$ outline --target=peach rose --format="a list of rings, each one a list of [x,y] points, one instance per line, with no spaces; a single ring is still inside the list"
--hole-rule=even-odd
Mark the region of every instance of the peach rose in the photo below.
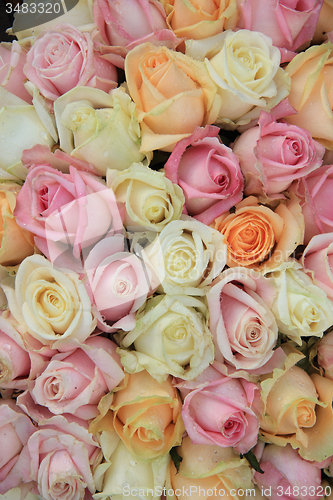
[[[245,489],[249,488],[253,488],[252,480],[252,470],[247,460],[239,456],[232,447],[224,447],[213,445],[199,445],[193,444],[188,436],[183,439],[182,444],[176,451],[182,459],[178,473],[172,461],[167,472],[166,487],[168,494],[168,500],[199,500],[220,499],[230,500],[238,498],[235,490],[239,488]],[[213,495],[216,487],[217,494]]]
[[[249,196],[237,205],[235,213],[226,213],[215,220],[215,226],[224,236],[224,241],[228,248],[227,266],[232,267],[242,267],[253,268],[261,271],[277,266],[291,255],[298,245],[303,243],[304,223],[299,203],[296,197],[281,202],[274,210],[266,206],[259,204],[259,200],[253,196]]]
[[[327,38],[327,34],[333,30],[333,0],[324,0],[316,27],[315,33],[313,38],[313,42],[317,44],[321,43]]]
[[[293,58],[286,68],[286,70],[291,78],[291,86],[289,96],[289,101],[298,113],[291,116],[286,117],[287,121],[295,125],[308,129],[315,140],[320,142],[328,149],[333,150],[333,91],[333,45],[330,41],[321,45],[313,46],[302,52]]]
[[[138,118],[142,128],[142,140],[141,151],[149,151],[161,148],[170,152],[178,141],[192,134],[196,126],[200,126],[213,123],[217,117],[220,105],[220,99],[216,97],[217,88],[210,77],[204,64],[180,53],[170,50],[165,47],[157,47],[148,42],[131,50],[128,54],[125,61],[125,71],[129,92],[137,107]]]
[[[16,204],[16,198],[21,188],[17,183],[0,183],[0,265],[7,266],[14,266],[20,264],[24,258],[34,253],[34,239],[32,233],[23,228],[19,227],[13,214]]]
[[[168,25],[179,38],[184,37],[190,39],[202,39],[216,35],[226,29],[234,29],[236,25],[238,16],[238,12],[236,0],[204,0],[198,1],[192,0],[188,1],[184,0],[161,0],[167,13],[167,21]]]
[[[130,452],[136,457],[142,460],[149,460],[168,453],[172,447],[180,444],[184,428],[181,413],[182,403],[176,388],[172,387],[171,376],[164,382],[159,383],[144,370],[138,373],[130,374],[125,379],[125,387],[115,393],[111,407],[114,413],[113,423],[116,431]]]

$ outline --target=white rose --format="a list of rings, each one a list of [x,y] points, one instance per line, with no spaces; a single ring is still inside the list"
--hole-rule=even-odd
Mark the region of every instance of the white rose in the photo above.
[[[267,274],[267,277],[273,278],[278,290],[278,295],[272,306],[272,311],[276,318],[278,327],[280,332],[285,334],[294,341],[300,345],[302,342],[301,337],[317,336],[322,337],[324,331],[328,328],[333,325],[333,304],[324,291],[315,285],[312,280],[305,272],[301,264],[293,259],[283,263],[277,268]]]
[[[40,255],[33,255],[23,260],[18,269],[15,279],[7,278],[1,284],[7,298],[9,308],[18,323],[27,327],[28,333],[45,345],[49,346],[55,349],[67,351],[76,347],[76,341],[84,342],[95,328],[97,323],[91,312],[91,305],[89,297],[83,284],[76,273],[69,270],[61,270],[50,263],[47,259]]]
[[[196,220],[186,216],[182,216],[182,220],[170,222],[161,232],[153,243],[146,247],[142,256],[153,269],[157,276],[157,280],[161,283],[161,290],[168,294],[205,295],[206,288],[222,271],[227,261],[227,248],[223,241],[224,237],[220,232]]]
[[[17,178],[24,180],[27,174],[27,169],[23,167],[21,160],[22,154],[25,149],[29,149],[37,144],[49,146],[53,146],[57,139],[56,135],[51,136],[37,112],[35,106],[29,105],[24,101],[10,93],[0,86],[0,175],[1,179],[6,179],[17,180]]]
[[[186,53],[199,60],[205,57],[205,61],[209,74],[218,87],[218,93],[222,99],[222,104],[216,124],[223,124],[223,127],[232,129],[248,123],[253,119],[259,118],[260,110],[268,111],[288,95],[290,86],[290,78],[280,66],[281,57],[279,49],[272,44],[272,40],[261,33],[247,30],[240,30],[236,32],[228,30],[203,42],[198,41],[188,44]]]
[[[194,297],[180,295],[176,296],[160,295],[148,300],[145,307],[137,315],[136,327],[129,333],[115,335],[122,348],[117,350],[121,357],[121,361],[126,371],[130,373],[138,372],[145,369],[159,382],[166,380],[169,374],[184,379],[192,379],[202,373],[214,359],[214,349],[211,334],[207,325],[207,308],[201,300]],[[135,350],[125,350],[134,344]]]
[[[128,169],[133,163],[146,159],[147,165],[153,155],[147,153],[148,159],[145,153],[140,153],[141,139],[140,127],[136,115],[136,106],[123,88],[118,88],[108,94],[102,90],[86,87],[76,87],[54,101],[54,109],[59,135],[61,149],[75,157],[93,164],[99,171],[104,176],[108,167],[120,170]]]

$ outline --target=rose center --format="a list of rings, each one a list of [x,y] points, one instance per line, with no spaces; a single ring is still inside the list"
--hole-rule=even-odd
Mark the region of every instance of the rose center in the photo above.
[[[133,288],[132,283],[129,282],[123,279],[119,279],[116,283],[115,288],[115,293],[121,295],[126,295],[131,293]]]

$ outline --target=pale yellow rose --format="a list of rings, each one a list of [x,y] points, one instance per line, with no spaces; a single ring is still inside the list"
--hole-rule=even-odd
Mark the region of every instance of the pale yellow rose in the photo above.
[[[303,243],[304,231],[304,220],[298,199],[294,197],[281,201],[274,210],[266,206],[260,204],[258,198],[249,196],[237,205],[235,212],[231,214],[227,212],[215,220],[215,228],[224,235],[224,243],[228,246],[227,263],[228,267],[245,267],[264,272],[276,267],[287,259],[293,253],[297,246]]]
[[[127,54],[125,61],[125,71],[129,92],[137,107],[137,114],[142,130],[142,140],[141,151],[148,151],[158,149],[171,151],[178,141],[192,134],[196,126],[203,126],[213,123],[217,117],[220,101],[216,94],[217,88],[208,73],[204,63],[197,61],[183,54],[164,47],[157,47],[148,42],[136,47]]]
[[[235,29],[238,18],[237,0],[201,0],[197,1],[193,0],[161,0],[165,8],[167,15],[167,24],[179,38],[201,39],[213,36],[221,32],[226,29]]]
[[[285,334],[292,340],[301,346],[302,342],[301,337],[308,337],[313,336],[322,337],[324,331],[333,325],[333,303],[322,289],[316,286],[310,276],[305,273],[301,264],[295,260],[291,259],[286,262],[282,263],[278,268],[274,269],[266,275],[274,280],[278,293],[276,298],[272,306],[272,311],[276,319],[280,332]]]
[[[120,172],[116,170],[107,169],[107,186],[111,188],[116,196],[117,202],[124,203],[126,210],[124,221],[124,226],[129,230],[136,230],[146,228],[151,230],[160,232],[167,224],[174,220],[179,220],[181,215],[185,198],[182,190],[178,185],[174,184],[160,172],[154,171],[140,163],[134,163],[130,168]]]
[[[194,297],[177,295],[170,296],[166,295],[160,295],[148,300],[145,306],[139,311],[135,328],[127,334],[119,334],[117,340],[122,348],[117,351],[120,355],[122,364],[127,372],[131,373],[141,371],[145,369],[159,382],[166,380],[169,374],[184,379],[192,379],[201,374],[214,360],[214,348],[211,335],[207,323],[207,309],[203,301]],[[136,350],[126,350],[133,344]]]
[[[18,268],[16,276],[7,278],[0,283],[7,297],[8,306],[16,321],[25,328],[30,335],[40,341],[43,345],[47,345],[53,348],[67,351],[77,346],[77,341],[85,341],[96,327],[97,322],[92,315],[90,299],[84,285],[77,274],[70,270],[61,270],[50,263],[47,259],[40,255],[34,255],[25,258]]]
[[[113,424],[116,431],[127,448],[135,457],[141,460],[148,461],[167,454],[171,448],[181,443],[182,435],[185,430],[181,415],[182,403],[177,390],[171,383],[172,377],[168,378],[165,382],[159,383],[144,370],[138,373],[127,375],[124,382],[125,387],[114,393],[111,409],[113,413]]]
[[[188,500],[189,497],[193,500],[205,500],[211,498],[215,499],[238,500],[244,496],[245,490],[254,488],[252,481],[253,471],[245,458],[241,459],[231,446],[226,448],[212,445],[200,445],[192,444],[188,436],[183,439],[182,444],[177,450],[178,455],[182,458],[178,473],[172,461],[169,467],[166,480],[167,500]]]
[[[51,130],[46,123],[41,120],[45,117],[48,121],[52,120],[45,110],[36,102],[36,107],[27,103],[4,89],[0,85],[0,178],[2,179],[18,181],[18,179],[25,180],[27,174],[27,170],[22,164],[21,159],[23,151],[31,148],[37,144],[49,146],[53,146],[57,139],[56,132],[51,122]]]
[[[141,461],[130,453],[114,429],[113,425],[112,412],[108,412],[102,419],[98,420],[91,425],[91,430],[98,439],[103,453],[103,462],[97,466],[94,472],[94,479],[97,491],[93,496],[94,500],[106,500],[112,498],[112,500],[123,500],[127,499],[132,500],[140,494],[148,500],[159,500],[158,491],[162,490],[165,482],[167,467],[170,460],[170,454],[159,457],[148,462]]]
[[[218,88],[218,94],[221,99],[221,105],[216,122],[224,128],[234,129],[238,126],[248,124],[251,120],[258,119],[262,110],[269,111],[289,94],[290,79],[286,72],[279,66],[281,58],[279,49],[272,45],[272,40],[261,33],[247,30],[241,30],[235,31],[227,30],[222,33],[202,41],[189,41],[187,45],[186,54],[200,60],[204,59],[210,76]]]
[[[5,266],[14,266],[20,264],[24,258],[34,253],[34,239],[32,234],[18,226],[13,213],[16,203],[16,197],[21,188],[18,184],[9,182],[0,184],[0,265]]]
[[[146,154],[139,151],[141,143],[140,128],[136,115],[136,106],[123,88],[114,89],[108,94],[101,90],[88,87],[76,87],[54,101],[54,109],[59,135],[61,149],[75,157],[93,164],[103,177],[106,172],[107,168],[122,170],[129,168],[133,163],[142,161],[146,158],[147,166],[152,156],[151,152]]]
[[[285,69],[291,77],[291,85],[289,97],[289,101],[291,105],[298,113],[285,118],[287,121],[293,124],[307,129],[315,139],[321,143],[328,149],[333,149],[333,49],[333,45],[330,41],[318,46],[313,46],[295,56]]]
[[[190,217],[182,215],[181,220],[171,222],[165,227],[154,241],[144,249],[143,256],[157,276],[157,281],[161,283],[160,291],[169,294],[205,295],[208,286],[221,272],[225,266],[227,257],[227,248],[223,241],[223,237],[220,232]]]

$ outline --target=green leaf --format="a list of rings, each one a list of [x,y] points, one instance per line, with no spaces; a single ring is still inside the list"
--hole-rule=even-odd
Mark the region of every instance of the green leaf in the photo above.
[[[179,472],[180,464],[181,463],[183,459],[177,452],[177,447],[175,447],[170,450],[170,455],[173,462],[177,470],[177,474]]]
[[[262,474],[265,472],[260,468],[260,467],[259,463],[256,457],[252,451],[251,449],[250,451],[244,454],[245,455],[240,454],[241,458],[245,457],[248,461],[253,469]]]

